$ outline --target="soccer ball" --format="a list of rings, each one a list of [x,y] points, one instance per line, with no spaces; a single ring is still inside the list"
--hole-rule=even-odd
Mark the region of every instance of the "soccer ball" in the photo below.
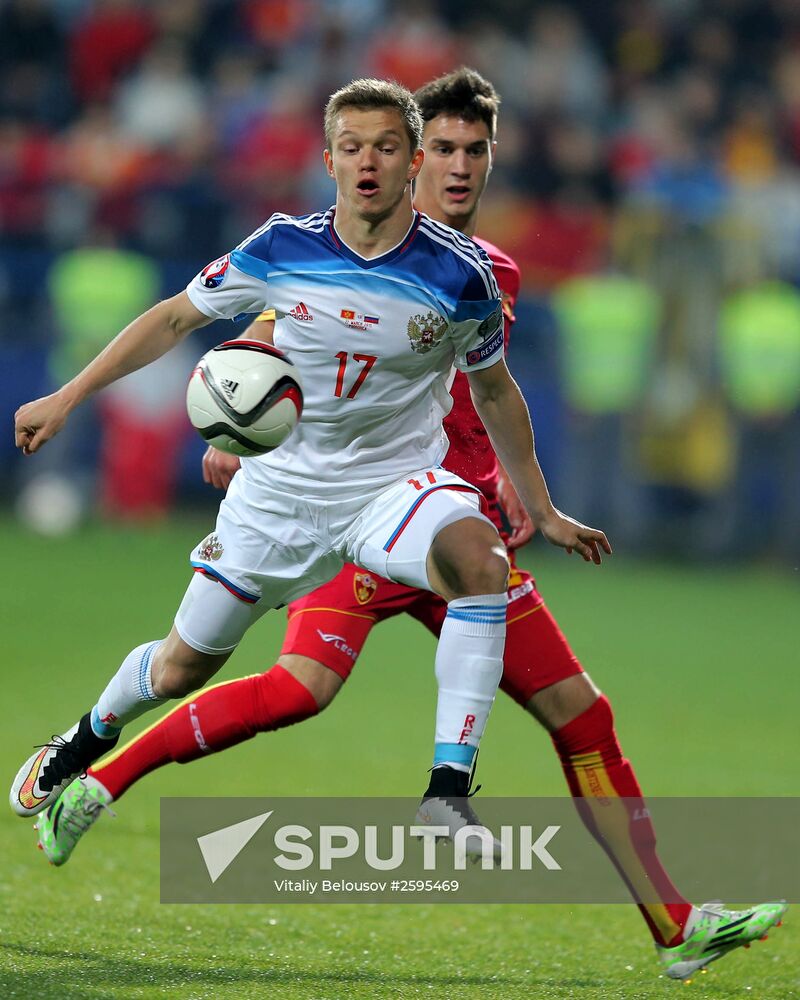
[[[241,457],[263,455],[280,446],[289,436],[299,420],[303,405],[302,387],[296,368],[283,352],[272,346],[258,341],[232,340],[215,347],[201,358],[191,375],[187,391],[187,408],[190,421],[208,443],[220,450]]]

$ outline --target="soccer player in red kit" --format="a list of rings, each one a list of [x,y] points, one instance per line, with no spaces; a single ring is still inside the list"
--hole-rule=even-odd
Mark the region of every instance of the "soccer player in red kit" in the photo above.
[[[530,576],[514,564],[513,550],[531,538],[532,524],[498,462],[471,401],[467,377],[457,372],[451,389],[454,403],[445,425],[451,446],[443,465],[482,490],[496,526],[502,530],[501,507],[511,529],[504,534],[511,558],[502,689],[549,731],[582,819],[627,884],[655,942],[668,976],[683,979],[724,954],[761,936],[780,919],[785,907],[771,903],[736,913],[712,904],[697,908],[681,897],[658,859],[654,830],[646,808],[635,808],[643,796],[632,767],[620,750],[610,704],[581,667]],[[278,664],[264,674],[224,683],[199,692],[123,748],[88,770],[39,821],[40,844],[54,864],[66,862],[78,840],[106,806],[146,773],[171,761],[184,762],[230,747],[257,734],[302,721],[327,706],[347,679],[372,628],[381,621],[405,612],[438,635],[447,610],[445,602],[431,593],[406,588],[348,564],[332,581],[288,606],[288,627]],[[491,169],[499,100],[493,86],[472,70],[460,69],[425,86],[415,95],[423,113],[425,161],[415,189],[415,207],[468,236],[474,236],[480,199]],[[492,260],[504,303],[506,340],[512,325],[521,276],[515,262],[491,243],[478,239]],[[204,477],[215,486],[226,488],[237,467],[237,460],[210,449],[204,460]],[[616,811],[591,808],[591,802],[619,797],[628,801],[628,822],[619,825]],[[272,316],[266,313],[245,335],[269,339]],[[643,903],[655,890],[663,903]],[[62,830],[53,829],[60,806]]]

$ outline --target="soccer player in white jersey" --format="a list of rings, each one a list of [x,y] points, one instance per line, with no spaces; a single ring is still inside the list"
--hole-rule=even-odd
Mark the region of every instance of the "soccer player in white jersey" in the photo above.
[[[282,606],[334,576],[348,560],[397,582],[433,590],[449,603],[434,667],[439,685],[434,762],[427,796],[462,796],[501,674],[505,629],[507,559],[495,527],[482,512],[479,490],[439,466],[447,447],[441,424],[451,402],[446,387],[454,364],[468,375],[477,410],[535,525],[548,541],[597,564],[610,547],[604,534],[560,513],[551,501],[535,456],[527,408],[503,361],[502,308],[488,258],[472,241],[412,210],[410,185],[422,165],[422,119],[410,93],[392,82],[358,80],[334,94],[325,109],[326,167],[336,183],[336,208],[300,219],[277,214],[232,252],[204,269],[183,292],[155,306],[130,324],[84,371],[54,394],[26,404],[16,413],[16,442],[25,454],[33,454],[62,427],[72,409],[86,397],[165,353],[179,340],[211,320],[274,309],[278,318],[274,341],[297,364],[306,390],[303,416],[289,444],[266,456],[246,460],[220,508],[215,530],[191,554],[195,572],[167,638],[142,643],[129,653],[94,705],[70,730],[37,751],[20,769],[10,791],[11,808],[24,817],[45,810],[75,777],[116,743],[123,725],[170,698],[181,698],[202,685],[220,669],[247,629],[265,610]],[[301,301],[306,306],[301,322],[294,309]]]

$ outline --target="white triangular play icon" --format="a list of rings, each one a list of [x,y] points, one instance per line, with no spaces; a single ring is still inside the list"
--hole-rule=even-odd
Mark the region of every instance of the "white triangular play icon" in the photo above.
[[[273,812],[273,810],[196,838],[199,846],[212,883],[218,879],[236,858]]]

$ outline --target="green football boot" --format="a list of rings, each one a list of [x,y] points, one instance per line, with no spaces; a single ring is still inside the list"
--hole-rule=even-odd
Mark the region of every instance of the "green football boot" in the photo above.
[[[36,824],[39,840],[38,845],[53,866],[60,866],[68,861],[79,840],[97,820],[104,810],[114,816],[109,804],[113,799],[101,783],[92,777],[87,776],[73,781],[50,807],[40,815]]]
[[[752,941],[765,939],[769,930],[780,925],[788,905],[783,901],[760,904],[745,910],[727,910],[718,903],[707,903],[700,907],[694,907],[684,929],[685,941],[673,947],[656,946],[667,976],[674,979],[687,980],[695,973],[739,947],[749,947]]]

